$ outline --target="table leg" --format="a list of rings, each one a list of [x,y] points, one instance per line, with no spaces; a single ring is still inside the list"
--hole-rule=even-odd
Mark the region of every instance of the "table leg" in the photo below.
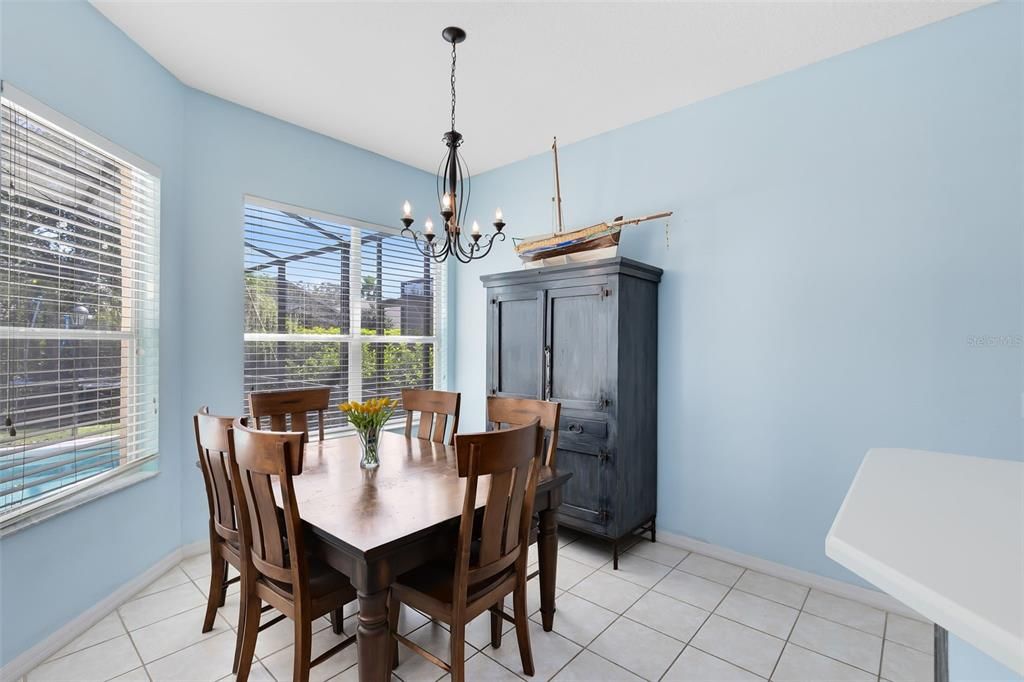
[[[388,631],[387,610],[388,589],[368,594],[358,591],[359,614],[356,632],[360,682],[386,682],[391,677],[391,650],[389,644],[390,639]]]
[[[555,594],[558,544],[556,511],[550,509],[539,511],[538,545],[542,624],[544,631],[551,631],[553,627],[553,619],[555,611]]]
[[[949,682],[948,653],[948,632],[943,628],[936,624],[934,628],[934,682]]]

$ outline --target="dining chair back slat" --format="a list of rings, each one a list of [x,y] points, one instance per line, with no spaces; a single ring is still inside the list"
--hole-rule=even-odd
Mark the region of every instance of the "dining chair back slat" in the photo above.
[[[298,432],[309,433],[308,413],[316,411],[318,415],[318,435],[320,440],[324,440],[324,413],[330,402],[330,387],[314,387],[297,389],[261,391],[250,392],[248,397],[249,409],[255,428],[260,429],[263,418],[269,418],[271,432]]]
[[[561,403],[542,400],[489,396],[486,401],[487,421],[492,423],[495,429],[525,425],[537,418],[544,431],[545,445],[544,465],[554,468],[556,464]]]
[[[405,437],[412,437],[414,413],[420,413],[419,424],[416,436],[418,438],[435,442],[452,444],[458,429],[461,397],[461,393],[432,390],[402,389],[402,408],[406,413]],[[446,442],[449,420],[451,424],[451,432]]]

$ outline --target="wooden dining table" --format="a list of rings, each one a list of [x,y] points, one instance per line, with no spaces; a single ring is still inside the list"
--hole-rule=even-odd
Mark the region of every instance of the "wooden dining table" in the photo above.
[[[387,618],[388,588],[397,576],[434,559],[453,556],[455,533],[459,523],[465,492],[465,479],[458,478],[455,447],[384,431],[379,440],[380,468],[366,471],[358,466],[361,452],[359,437],[351,436],[309,443],[306,449],[302,474],[293,479],[299,515],[312,533],[311,550],[330,565],[348,576],[357,592],[359,612],[356,632],[360,682],[379,682],[390,679],[390,651]],[[545,631],[551,631],[555,609],[555,583],[558,545],[556,512],[561,500],[561,488],[571,474],[542,466],[534,508],[539,517],[538,546],[542,624]],[[476,499],[482,509],[489,489],[482,481]]]

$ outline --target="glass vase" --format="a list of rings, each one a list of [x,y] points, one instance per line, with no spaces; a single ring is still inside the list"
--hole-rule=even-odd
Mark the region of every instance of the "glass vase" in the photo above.
[[[378,468],[379,464],[378,447],[378,442],[379,430],[371,432],[359,433],[361,444],[361,452],[360,467],[364,469],[371,470]]]

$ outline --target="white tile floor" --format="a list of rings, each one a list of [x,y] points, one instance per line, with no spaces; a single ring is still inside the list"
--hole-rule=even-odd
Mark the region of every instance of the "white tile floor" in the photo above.
[[[530,584],[531,634],[536,671],[533,680],[581,681],[624,680],[706,681],[767,679],[784,681],[867,680],[895,682],[923,682],[932,680],[932,625],[666,545],[639,541],[620,560],[620,571],[612,571],[608,546],[564,532],[560,542],[557,611],[553,633],[545,633],[540,626],[537,580]],[[203,555],[185,560],[27,676],[26,681],[144,680],[181,682],[229,680],[238,604],[237,585],[233,587],[212,633],[200,633],[209,573],[209,557]],[[501,649],[491,649],[487,616],[472,623],[467,634],[468,680],[518,680],[521,670],[514,632],[505,636]],[[260,633],[252,680],[290,680],[293,630],[287,621]],[[406,608],[400,628],[422,646],[447,659],[447,630]],[[312,680],[340,682],[357,679],[357,659],[353,646],[312,670]],[[440,679],[441,671],[403,647],[395,678],[404,682]],[[314,656],[338,641],[324,618],[315,625]],[[345,632],[354,632],[354,608],[350,608]]]

